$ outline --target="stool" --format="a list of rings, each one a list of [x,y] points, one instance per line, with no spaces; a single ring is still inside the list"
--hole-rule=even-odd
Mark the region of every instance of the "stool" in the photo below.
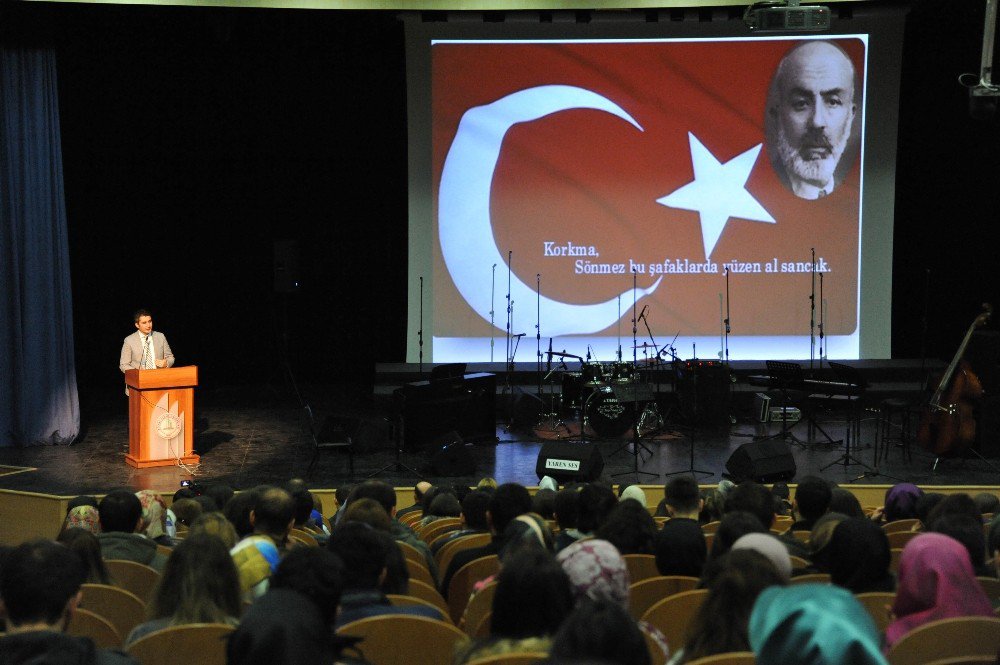
[[[912,461],[910,426],[912,407],[907,400],[899,398],[888,398],[880,401],[878,430],[882,446],[883,460],[888,458],[888,445],[890,441],[898,442],[902,446],[904,459]],[[899,433],[894,436],[890,435],[893,428]]]

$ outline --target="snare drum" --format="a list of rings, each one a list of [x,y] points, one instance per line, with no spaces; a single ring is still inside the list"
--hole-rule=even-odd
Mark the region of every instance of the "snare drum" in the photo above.
[[[634,402],[620,402],[611,387],[603,387],[597,389],[586,401],[586,412],[589,424],[597,434],[603,437],[614,437],[621,436],[632,426],[634,418]]]

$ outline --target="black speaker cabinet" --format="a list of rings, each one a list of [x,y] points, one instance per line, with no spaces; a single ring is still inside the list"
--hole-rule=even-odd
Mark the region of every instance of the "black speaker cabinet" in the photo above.
[[[457,432],[453,431],[435,439],[435,444],[431,449],[430,468],[433,475],[448,477],[474,475],[476,468],[475,461],[469,449],[472,444],[466,444]]]
[[[744,443],[737,448],[726,463],[726,469],[736,482],[751,480],[758,482],[771,482],[792,479],[796,472],[796,466],[788,444],[782,440],[775,439]]]
[[[696,423],[711,426],[729,426],[730,404],[730,371],[729,367],[716,361],[686,361],[680,369],[677,389],[682,414]]]
[[[600,451],[595,443],[560,441],[551,441],[543,444],[536,463],[536,473],[540,479],[547,475],[552,477],[562,484],[569,482],[586,482],[595,480],[599,478],[604,468],[604,461]]]

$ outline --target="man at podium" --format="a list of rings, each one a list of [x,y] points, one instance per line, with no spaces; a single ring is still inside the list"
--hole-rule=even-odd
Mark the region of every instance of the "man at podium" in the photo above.
[[[140,309],[134,313],[134,324],[137,331],[124,339],[120,360],[120,369],[123,373],[130,369],[150,369],[172,367],[175,359],[164,334],[152,330],[153,325],[150,311]]]

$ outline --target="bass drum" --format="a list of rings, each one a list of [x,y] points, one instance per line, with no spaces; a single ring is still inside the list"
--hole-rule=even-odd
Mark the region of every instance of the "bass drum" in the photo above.
[[[562,397],[561,404],[564,409],[581,409],[584,381],[580,372],[565,372],[561,378],[561,389]]]
[[[634,409],[634,403],[619,401],[612,389],[608,387],[598,388],[587,400],[585,406],[588,423],[599,436],[607,438],[618,437],[624,434],[632,426],[635,414]]]

